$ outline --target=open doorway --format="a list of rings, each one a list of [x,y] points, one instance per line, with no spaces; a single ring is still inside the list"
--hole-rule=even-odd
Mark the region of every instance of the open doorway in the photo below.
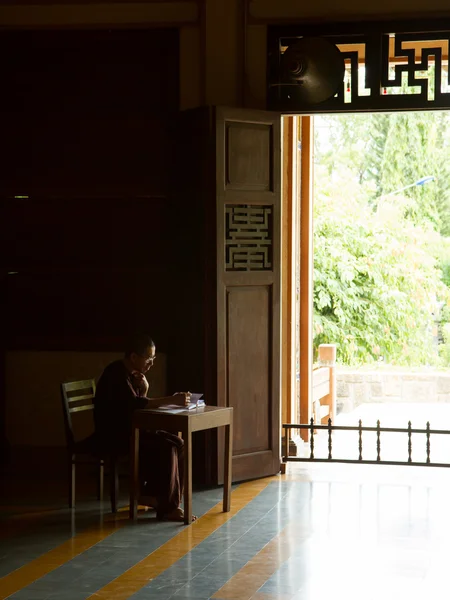
[[[298,202],[294,202],[291,216],[295,224],[293,251],[290,330],[294,344],[292,363],[291,423],[327,423],[330,417],[336,425],[363,425],[407,428],[409,420],[417,427],[450,428],[447,318],[449,302],[448,272],[449,254],[448,222],[449,209],[448,144],[449,112],[404,113],[299,117],[295,124],[298,143],[296,186]],[[331,369],[334,373],[334,381],[323,381]],[[308,432],[303,431],[303,442],[308,441]],[[400,453],[406,453],[406,441]]]
[[[444,111],[314,116],[315,135],[314,174],[314,226],[313,343],[315,363],[322,343],[334,344],[336,348],[336,424],[359,424],[376,426],[378,420],[386,427],[407,427],[409,422],[418,427],[450,428],[448,337],[449,290],[448,270],[450,252],[449,225],[449,152],[450,114]],[[388,451],[395,456],[393,445]]]

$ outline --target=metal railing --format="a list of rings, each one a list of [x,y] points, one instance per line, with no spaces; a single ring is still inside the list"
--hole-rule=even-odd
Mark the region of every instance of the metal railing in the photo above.
[[[312,417],[309,424],[283,424],[284,435],[283,454],[283,463],[292,462],[327,462],[361,464],[405,465],[414,466],[443,467],[450,467],[450,462],[431,462],[431,436],[444,435],[450,435],[450,430],[431,429],[429,421],[424,429],[412,428],[410,420],[407,428],[391,427],[381,427],[379,419],[376,426],[363,426],[360,419],[358,426],[341,426],[332,425],[332,420],[328,419],[328,425],[315,424]],[[402,433],[407,434],[407,443],[408,459],[404,461],[392,460],[382,460],[381,455],[381,433]],[[358,432],[358,451],[359,457],[355,459],[333,458],[332,454],[333,448],[333,433],[337,431],[353,431]],[[309,434],[309,444],[310,452],[308,457],[289,456],[289,442],[291,430],[307,430]],[[315,447],[314,433],[325,429],[328,433],[328,458],[316,458],[314,453]],[[363,432],[376,433],[376,460],[363,459]],[[421,434],[425,436],[423,447],[427,457],[424,462],[412,461],[412,438],[413,434]]]

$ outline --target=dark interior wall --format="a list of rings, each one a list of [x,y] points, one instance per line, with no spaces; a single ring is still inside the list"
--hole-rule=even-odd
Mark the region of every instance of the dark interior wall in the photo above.
[[[169,239],[171,201],[165,198],[65,199],[32,198],[25,200],[6,200],[3,205],[1,256],[9,261],[4,265],[4,271],[15,273],[6,277],[6,293],[7,335],[9,347],[19,349],[84,349],[92,349],[98,337],[104,340],[120,337],[130,328],[146,328],[167,349],[171,309],[171,274],[174,270]]]
[[[0,260],[2,349],[121,350],[123,336],[131,329],[147,329],[154,337],[160,350],[170,353],[178,304],[173,292],[177,269],[176,198],[170,197],[169,184],[174,168],[172,161],[174,123],[178,108],[179,54],[177,29],[115,31],[21,31],[0,33],[1,78],[0,113]]]
[[[2,272],[19,272],[7,278],[8,343],[13,346],[34,345],[44,349],[47,343],[66,345],[71,338],[84,339],[89,348],[93,337],[114,338],[134,326],[150,327],[165,347],[168,342],[167,319],[170,306],[168,289],[174,264],[171,243],[171,201],[167,193],[171,170],[172,123],[178,108],[178,32],[174,30],[135,30],[131,31],[63,31],[5,32],[0,35],[0,48],[3,92],[0,99],[1,128],[0,197],[0,257]]]
[[[168,117],[178,109],[178,30],[134,30],[130,31],[51,31],[1,32],[0,40],[2,94],[1,101],[2,129],[2,171],[1,190],[15,195],[37,193],[53,195],[85,196],[102,195],[121,197],[128,195],[166,196],[169,175],[168,164],[170,138]]]

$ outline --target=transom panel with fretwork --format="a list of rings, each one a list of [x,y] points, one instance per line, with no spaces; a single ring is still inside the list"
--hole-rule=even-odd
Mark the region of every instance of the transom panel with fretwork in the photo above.
[[[268,46],[268,82],[267,97],[269,109],[292,113],[304,113],[441,109],[450,107],[450,76],[448,65],[450,38],[450,19],[437,22],[348,24],[319,25],[306,27],[290,25],[270,28]],[[297,101],[289,86],[279,86],[280,61],[287,47],[303,36],[318,36],[326,38],[337,46],[343,54],[345,62],[345,78],[336,95],[332,98],[319,104],[303,106]]]

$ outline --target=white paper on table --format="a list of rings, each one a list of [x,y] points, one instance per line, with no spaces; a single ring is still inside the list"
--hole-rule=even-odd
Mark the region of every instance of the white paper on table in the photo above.
[[[154,410],[159,411],[157,410],[174,412],[176,413],[181,412],[188,410],[188,407],[182,407],[179,405],[163,405],[156,408],[152,410]]]

